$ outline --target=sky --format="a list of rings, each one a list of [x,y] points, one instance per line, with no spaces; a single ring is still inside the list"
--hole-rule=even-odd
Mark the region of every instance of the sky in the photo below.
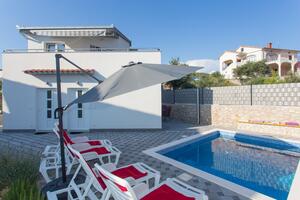
[[[300,0],[192,0],[75,0],[0,0],[0,48],[1,52],[6,49],[26,49],[26,40],[16,31],[16,25],[25,26],[71,26],[114,25],[131,40],[134,48],[160,48],[162,53],[162,62],[167,64],[172,57],[179,57],[182,62],[206,66],[206,72],[218,70],[218,57],[226,50],[233,50],[241,45],[264,46],[269,42],[273,42],[273,47],[296,49],[300,49]]]

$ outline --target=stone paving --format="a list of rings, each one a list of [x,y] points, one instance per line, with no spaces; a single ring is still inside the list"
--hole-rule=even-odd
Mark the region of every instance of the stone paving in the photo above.
[[[87,136],[92,139],[109,139],[113,144],[115,146],[122,151],[119,163],[120,166],[137,162],[143,162],[161,172],[161,180],[164,180],[169,177],[177,177],[182,174],[187,172],[142,153],[141,151],[154,147],[176,140],[180,139],[183,137],[189,136],[214,128],[211,126],[193,127],[190,125],[172,121],[165,121],[163,130],[127,130],[119,131],[115,130],[97,131],[88,133],[84,133],[70,136]],[[23,132],[21,133],[8,132],[4,133],[0,133],[0,151],[2,152],[7,150],[15,152],[19,152],[25,155],[38,157],[46,145],[51,144],[57,144],[56,136],[52,133],[35,135],[36,134]],[[204,190],[211,200],[241,200],[248,199],[244,197],[220,186],[199,177],[193,176],[187,183],[200,189]]]

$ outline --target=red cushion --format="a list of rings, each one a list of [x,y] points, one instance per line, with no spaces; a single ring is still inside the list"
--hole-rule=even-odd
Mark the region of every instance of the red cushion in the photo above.
[[[130,166],[119,169],[116,170],[111,173],[114,174],[114,175],[119,177],[123,179],[130,177],[135,178],[133,179],[138,179],[147,175],[147,172],[143,173],[144,172],[141,172],[133,166],[132,165]]]
[[[93,174],[96,178],[98,182],[102,188],[104,190],[105,190],[107,186],[106,185],[101,177],[97,177],[97,176],[94,171],[91,167],[88,162],[87,163],[85,159],[84,161],[87,165]]]
[[[105,184],[102,178],[101,177],[97,177],[97,180],[100,185],[103,189],[104,190],[105,190],[107,186]],[[93,171],[93,173],[94,173],[94,172]]]
[[[123,192],[127,192],[128,191],[127,188],[111,180],[109,181],[111,181]],[[99,177],[103,182],[102,178],[107,179],[105,180],[109,180],[109,178],[105,176],[105,175],[100,172],[99,173],[101,177]],[[106,185],[105,186],[106,188]]]
[[[67,144],[72,144],[70,145],[74,144],[74,143],[69,136],[66,131],[63,131],[63,135],[64,139],[65,140]]]
[[[100,145],[102,145],[101,141],[95,140],[90,140],[83,143],[87,143],[93,146]]]
[[[196,199],[192,197],[188,197],[176,191],[167,185],[165,184],[156,189],[152,192],[143,197],[141,200],[193,200]]]
[[[98,154],[96,155],[107,154],[112,153],[109,151],[104,147],[99,147],[97,148],[93,148],[82,151],[79,152],[82,154],[91,152],[95,152]]]

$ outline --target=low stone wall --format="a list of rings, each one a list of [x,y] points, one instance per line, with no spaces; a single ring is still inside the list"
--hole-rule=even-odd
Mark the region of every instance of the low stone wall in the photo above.
[[[184,122],[196,124],[198,119],[197,116],[197,108],[196,104],[167,104],[165,105],[171,106],[170,118],[182,121]]]
[[[197,104],[166,104],[171,107],[171,112],[170,117],[174,119],[180,120],[186,122],[196,124],[198,123],[198,116],[200,111],[200,125],[212,125],[231,129],[235,129],[246,130],[251,132],[260,133],[269,133],[277,135],[290,137],[295,137],[300,138],[300,128],[284,127],[280,127],[265,125],[259,125],[251,124],[239,123],[239,121],[255,120],[261,120],[278,122],[293,121],[300,121],[300,107],[296,106],[295,107],[289,106],[267,106],[233,105],[217,105],[201,104],[199,112],[197,110]]]
[[[212,105],[212,125],[221,125],[225,127],[231,127],[238,128],[238,121],[255,120],[261,120],[278,122],[281,121],[300,121],[300,107],[296,107],[272,106],[260,106],[238,105]]]
[[[300,121],[300,107],[272,106],[260,106],[238,105],[212,105],[212,125],[225,127],[249,131],[257,133],[261,133],[268,134],[277,135],[285,137],[293,137],[300,138],[300,128],[286,127],[273,126],[269,125],[247,124],[243,123],[239,123],[239,121],[256,120],[261,120],[277,122],[294,121]]]
[[[163,104],[171,107],[170,118],[178,120],[185,122],[194,124],[198,124],[198,116],[199,114],[200,125],[211,125],[212,121],[211,114],[211,108],[212,106],[208,104],[202,104],[200,108],[198,113],[197,109],[197,105],[195,104],[183,104],[177,103],[179,104]]]

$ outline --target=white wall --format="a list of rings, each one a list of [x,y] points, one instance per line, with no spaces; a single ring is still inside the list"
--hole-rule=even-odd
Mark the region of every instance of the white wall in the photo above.
[[[65,48],[68,49],[81,49],[90,48],[90,45],[93,45],[98,46],[102,48],[129,48],[130,44],[125,40],[121,37],[118,38],[102,37],[54,37],[40,37],[40,42],[38,41],[28,40],[28,49],[44,49],[45,45],[45,42],[51,43],[52,42],[61,42],[65,43]]]
[[[236,69],[236,57],[237,53],[233,52],[230,52],[226,51],[228,52],[223,52],[225,53],[221,55],[219,59],[220,69],[221,74],[222,74],[228,79],[232,79],[233,77],[233,73],[232,71],[235,67]],[[225,61],[227,61],[228,60],[232,60],[233,62],[232,64],[225,69],[223,71],[223,66]]]
[[[37,112],[37,100],[36,98],[37,88],[56,88],[55,75],[35,75],[25,74],[23,70],[30,69],[46,69],[55,68],[55,60],[54,53],[4,53],[2,61],[3,63],[3,111],[4,115],[3,124],[3,129],[37,129],[37,119],[39,115]],[[109,99],[101,103],[93,103],[88,106],[90,112],[89,123],[91,129],[110,128],[161,128],[161,90],[160,85],[156,85],[137,91],[133,92]],[[82,53],[74,52],[72,53],[64,53],[65,56],[83,68],[95,69],[97,72],[95,75],[100,78],[107,77],[118,70],[122,66],[131,61],[149,63],[161,63],[161,52],[80,52]],[[97,84],[88,77],[77,75],[63,75],[62,91],[65,95],[68,88],[90,88]],[[62,69],[71,68],[70,64],[62,61],[61,66]],[[66,104],[66,98],[63,94],[63,103]],[[82,82],[82,86],[77,85],[76,81]],[[46,82],[52,83],[50,87]]]

